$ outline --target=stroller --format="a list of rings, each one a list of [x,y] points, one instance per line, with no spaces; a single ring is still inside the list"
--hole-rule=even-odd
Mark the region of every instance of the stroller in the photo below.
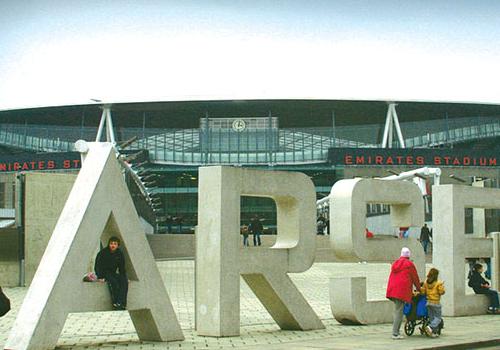
[[[427,312],[427,300],[425,295],[418,294],[413,296],[412,303],[406,303],[404,307],[403,312],[406,317],[404,329],[406,335],[411,336],[414,332],[416,326],[420,326],[419,329],[421,335],[425,335],[429,336],[425,330],[429,324],[429,320]],[[444,328],[444,323],[442,319],[437,331],[437,334],[441,335],[441,329]]]

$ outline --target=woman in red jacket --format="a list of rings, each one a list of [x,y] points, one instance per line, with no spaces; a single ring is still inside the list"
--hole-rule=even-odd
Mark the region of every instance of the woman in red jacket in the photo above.
[[[399,259],[395,261],[392,265],[387,287],[386,297],[394,302],[394,315],[392,335],[392,339],[402,339],[404,338],[399,332],[403,317],[403,308],[405,303],[410,303],[412,299],[412,285],[419,291],[420,289],[420,281],[414,264],[410,260],[410,249],[404,246],[401,251],[401,255]]]

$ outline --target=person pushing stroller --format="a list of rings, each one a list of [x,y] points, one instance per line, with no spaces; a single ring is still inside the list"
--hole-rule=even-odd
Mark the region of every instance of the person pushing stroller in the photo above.
[[[403,310],[405,303],[410,303],[412,299],[412,286],[420,292],[420,281],[415,266],[411,260],[410,262],[410,249],[404,246],[401,250],[400,258],[391,265],[391,270],[387,286],[386,297],[394,303],[394,313],[392,333],[392,339],[397,340],[405,338],[400,333],[400,328],[403,318]]]

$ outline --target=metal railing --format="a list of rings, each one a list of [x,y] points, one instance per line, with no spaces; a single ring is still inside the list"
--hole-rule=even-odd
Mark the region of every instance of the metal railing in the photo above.
[[[405,140],[406,145],[408,148],[429,147],[434,147],[452,143],[466,142],[471,140],[485,138],[500,136],[500,120],[499,122],[481,125],[470,126],[432,133],[411,138]]]
[[[74,142],[77,140],[71,141],[61,140],[59,137],[55,138],[40,136],[36,133],[37,128],[30,128],[26,125],[16,125],[2,124],[0,127],[0,144],[11,147],[34,151],[50,152],[69,151],[74,150]]]

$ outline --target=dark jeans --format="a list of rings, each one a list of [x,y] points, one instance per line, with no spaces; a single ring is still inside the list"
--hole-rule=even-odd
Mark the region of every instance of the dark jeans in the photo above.
[[[253,242],[254,246],[260,246],[261,244],[261,239],[260,237],[261,233],[259,232],[254,232],[253,235]]]
[[[423,247],[424,253],[427,254],[429,241],[421,241],[421,243]]]
[[[127,303],[128,283],[128,279],[126,275],[114,274],[109,274],[104,277],[107,283],[110,291],[112,302],[114,304],[119,304],[125,307]]]
[[[499,299],[497,290],[484,288],[478,293],[476,294],[486,294],[490,301],[490,307],[495,308],[495,309],[499,308]]]
[[[245,246],[249,246],[248,235],[249,234],[244,234],[243,237],[243,245]]]

